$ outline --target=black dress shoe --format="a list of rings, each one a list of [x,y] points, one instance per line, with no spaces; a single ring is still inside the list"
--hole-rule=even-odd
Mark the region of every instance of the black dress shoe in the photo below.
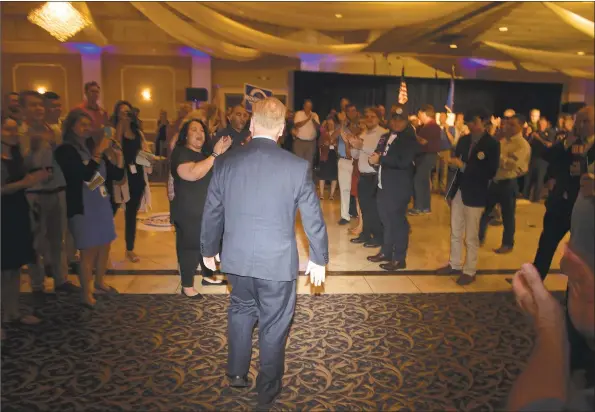
[[[501,247],[497,249],[493,249],[496,254],[508,254],[512,252],[513,251],[513,247],[507,246],[501,246]]]
[[[457,284],[461,286],[465,286],[475,282],[476,278],[475,276],[471,276],[466,274],[462,274],[458,279],[456,282]]]
[[[227,375],[229,382],[230,387],[235,388],[246,388],[250,386],[250,383],[248,379],[247,375],[241,376],[235,376]]]
[[[392,261],[392,262],[380,264],[380,267],[385,270],[390,271],[394,271],[406,269],[406,262],[404,261]]]
[[[228,284],[228,281],[224,279],[219,279],[214,281],[210,280],[212,281],[206,280],[209,278],[203,277],[201,284],[204,286],[224,286]]]
[[[364,244],[370,241],[370,239],[368,238],[357,237],[350,240],[350,242],[354,244]]]
[[[345,225],[349,223],[349,221],[345,219],[341,219],[338,223],[340,225]]]
[[[390,258],[386,256],[382,253],[378,253],[377,255],[367,257],[367,260],[374,263],[386,262],[390,262],[391,260]]]
[[[461,274],[461,270],[458,270],[451,267],[450,264],[436,270],[436,272],[437,275],[442,275],[446,276],[450,275]]]
[[[374,241],[370,241],[363,244],[365,245],[362,245],[366,248],[375,248],[382,247],[382,244],[379,243]]]

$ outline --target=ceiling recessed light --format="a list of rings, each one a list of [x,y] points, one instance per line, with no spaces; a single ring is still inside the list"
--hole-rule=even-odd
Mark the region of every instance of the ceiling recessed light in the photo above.
[[[500,27],[499,30],[501,32],[506,32],[508,31],[508,27]]]
[[[458,46],[455,44],[450,44],[450,48],[453,49],[457,49]]]
[[[344,16],[343,15],[338,13],[336,15],[335,13],[335,17],[338,19],[340,19]]]
[[[578,51],[577,54],[581,56],[584,56],[585,54],[585,52],[583,51]]]

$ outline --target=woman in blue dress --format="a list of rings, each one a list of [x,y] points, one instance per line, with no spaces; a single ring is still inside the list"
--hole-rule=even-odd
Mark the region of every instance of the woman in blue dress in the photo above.
[[[74,239],[75,247],[81,251],[80,281],[82,289],[82,304],[91,309],[96,303],[93,293],[94,289],[96,293],[118,293],[115,289],[105,284],[105,276],[111,243],[116,237],[113,215],[109,195],[105,186],[105,180],[118,181],[124,179],[123,158],[120,142],[105,137],[91,150],[92,145],[87,144],[90,136],[92,121],[86,112],[80,109],[75,109],[68,114],[63,126],[63,144],[56,149],[55,156],[64,174],[67,186],[66,191],[68,225]],[[96,275],[93,285],[93,270]]]

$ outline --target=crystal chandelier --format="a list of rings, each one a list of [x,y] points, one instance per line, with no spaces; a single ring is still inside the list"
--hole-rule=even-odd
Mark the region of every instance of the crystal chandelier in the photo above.
[[[91,24],[91,20],[73,7],[70,2],[46,2],[45,4],[29,13],[28,20],[34,24],[38,25],[60,41],[63,42]]]

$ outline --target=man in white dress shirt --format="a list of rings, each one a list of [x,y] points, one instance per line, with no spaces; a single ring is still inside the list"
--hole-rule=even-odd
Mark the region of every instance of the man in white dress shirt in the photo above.
[[[363,221],[363,229],[361,233],[358,237],[351,240],[352,243],[361,244],[370,248],[381,247],[383,242],[383,231],[376,203],[377,171],[369,163],[369,158],[375,151],[381,137],[389,131],[379,126],[380,116],[376,108],[367,108],[364,112],[366,129],[360,136],[351,140],[351,144],[352,148],[351,153],[354,159],[358,159],[358,166],[360,174],[358,185],[358,195]]]
[[[303,159],[308,161],[310,166],[311,171],[316,149],[316,140],[320,124],[320,120],[318,114],[312,111],[312,101],[308,99],[304,101],[303,110],[296,112],[294,119],[294,126],[297,130],[297,132],[293,145],[294,154]]]

